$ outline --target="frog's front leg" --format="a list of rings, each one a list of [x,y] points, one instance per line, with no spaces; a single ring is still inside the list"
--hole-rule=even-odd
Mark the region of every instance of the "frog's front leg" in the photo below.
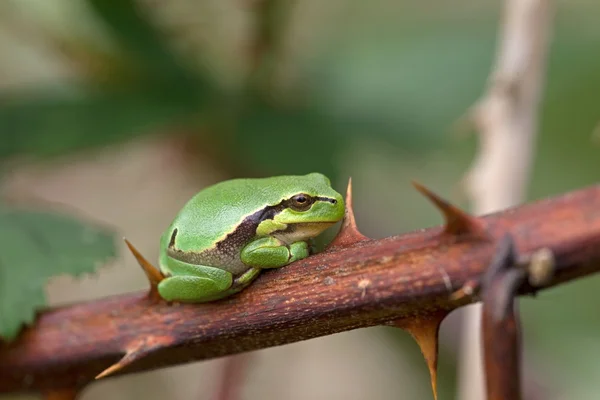
[[[168,301],[193,302],[203,302],[210,301],[224,297],[228,294],[228,289],[233,285],[233,278],[231,273],[217,268],[207,266],[190,264],[172,259],[169,262],[172,275],[161,281],[158,286],[158,291],[162,298]]]
[[[282,267],[300,259],[306,258],[309,254],[307,242],[295,242],[288,246],[283,242],[273,237],[265,237],[256,240],[246,245],[241,252],[241,260],[247,265],[258,268],[277,268]]]

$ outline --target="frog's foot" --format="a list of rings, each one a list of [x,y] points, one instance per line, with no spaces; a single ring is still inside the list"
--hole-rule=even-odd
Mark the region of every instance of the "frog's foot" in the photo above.
[[[232,285],[227,291],[227,295],[229,295],[237,293],[244,289],[252,283],[259,275],[261,271],[259,268],[251,268],[240,276],[234,280]]]
[[[306,242],[295,242],[288,246],[283,242],[273,237],[266,237],[254,241],[245,246],[241,253],[241,260],[247,265],[258,268],[277,268],[282,267],[290,263],[309,256],[308,246]]]
[[[238,293],[250,285],[260,274],[261,270],[257,268],[251,268],[233,281],[232,285],[227,289],[223,291],[214,292],[215,294],[205,297],[201,302],[217,300],[225,298]]]
[[[292,243],[289,247],[290,253],[291,254],[290,263],[307,257],[310,255],[310,251],[308,243],[303,241],[299,242]]]
[[[166,278],[158,284],[158,291],[161,297],[167,301],[172,302],[202,302],[211,301],[226,296],[227,290],[233,285],[233,278],[230,272],[215,268],[204,266],[199,266],[187,264],[185,267],[178,270],[179,273]]]

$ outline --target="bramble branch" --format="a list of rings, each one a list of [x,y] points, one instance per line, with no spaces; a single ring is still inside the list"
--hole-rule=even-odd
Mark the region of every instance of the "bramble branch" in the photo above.
[[[128,294],[42,311],[34,326],[25,329],[14,343],[0,345],[0,393],[17,392],[45,392],[61,389],[78,389],[92,382],[97,375],[112,365],[113,376],[155,369],[280,345],[364,327],[395,324],[454,309],[475,300],[468,296],[450,298],[450,294],[472,281],[477,281],[497,249],[497,240],[507,233],[512,235],[519,254],[526,256],[542,248],[548,248],[554,256],[554,275],[543,287],[553,286],[600,270],[600,184],[588,188],[480,218],[471,217],[419,186],[444,212],[450,223],[444,227],[435,227],[377,240],[368,239],[358,233],[353,222],[351,205],[339,236],[326,251],[277,270],[266,271],[254,284],[239,294],[218,302],[203,304],[168,304],[145,293]],[[530,293],[533,289],[525,280],[519,293]]]

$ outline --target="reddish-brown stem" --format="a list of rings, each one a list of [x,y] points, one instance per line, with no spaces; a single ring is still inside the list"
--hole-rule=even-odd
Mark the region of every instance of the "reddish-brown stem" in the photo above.
[[[482,331],[484,354],[484,359],[486,378],[487,400],[518,400],[522,399],[521,378],[521,347],[520,324],[515,301],[515,296],[525,277],[525,271],[521,269],[512,269],[502,272],[495,276],[483,292]]]
[[[14,343],[0,345],[0,393],[34,391],[79,387],[93,381],[95,376],[127,354],[137,354],[116,375],[148,370],[290,343],[358,328],[384,324],[441,310],[451,310],[473,300],[468,297],[451,301],[449,294],[481,275],[495,253],[495,242],[507,232],[512,234],[519,253],[525,255],[546,246],[555,255],[555,273],[546,286],[553,286],[600,270],[600,184],[561,196],[487,216],[484,220],[489,240],[476,240],[471,237],[458,235],[450,239],[441,226],[378,240],[365,240],[345,246],[338,246],[278,270],[265,271],[249,288],[230,298],[207,304],[168,304],[148,298],[147,293],[128,294],[42,311],[34,327],[27,328]],[[521,292],[530,292],[534,289],[525,284]]]

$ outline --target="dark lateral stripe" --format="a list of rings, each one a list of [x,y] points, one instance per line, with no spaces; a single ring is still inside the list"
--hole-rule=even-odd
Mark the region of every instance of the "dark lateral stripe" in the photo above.
[[[217,242],[213,248],[205,250],[209,252],[217,250],[223,253],[229,253],[232,249],[244,244],[254,236],[258,226],[262,221],[273,218],[288,207],[288,203],[291,199],[283,199],[279,204],[268,206],[249,215],[242,221],[236,229],[221,240]],[[170,256],[185,262],[197,262],[196,258],[201,254],[190,252],[185,253],[174,247],[175,241],[176,229],[171,238],[170,248],[173,252]],[[324,201],[332,203],[338,202],[335,199],[321,196],[312,197],[313,204],[317,201]]]
[[[240,247],[243,245],[255,235],[258,226],[263,220],[272,219],[279,213],[285,209],[284,202],[283,201],[274,206],[269,206],[250,215],[245,218],[234,231],[230,233],[223,239],[215,244],[215,248],[226,252],[230,248]]]
[[[314,198],[317,201],[326,201],[334,204],[337,203],[337,200],[333,198],[319,196]]]
[[[284,199],[278,205],[269,206],[246,217],[240,224],[237,229],[229,234],[222,240],[216,243],[216,248],[220,248],[232,245],[241,245],[254,236],[258,226],[262,221],[273,218],[288,207],[289,199]],[[335,199],[321,196],[312,197],[313,203],[317,201],[324,201],[332,203],[338,202]]]
[[[172,233],[169,244],[168,245],[169,248],[173,248],[175,244],[175,240],[179,229],[175,228]]]

